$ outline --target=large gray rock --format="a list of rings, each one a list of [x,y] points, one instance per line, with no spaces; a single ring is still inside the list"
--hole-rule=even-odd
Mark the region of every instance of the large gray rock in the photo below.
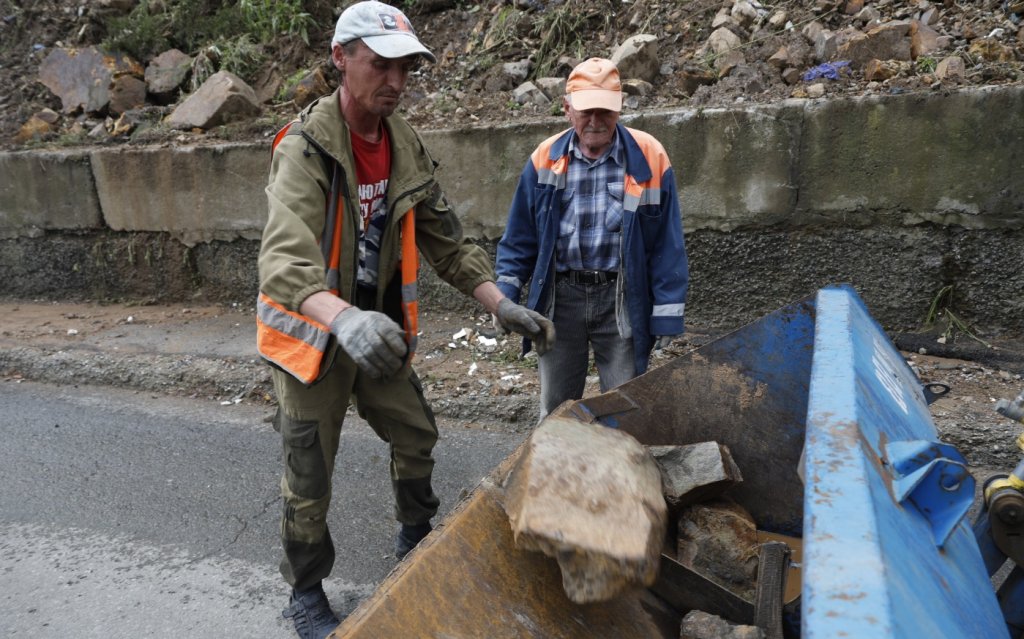
[[[630,37],[617,48],[610,59],[617,66],[621,79],[639,79],[651,82],[658,78],[662,61],[658,55],[658,37],[648,34],[641,34]]]
[[[648,448],[659,467],[662,476],[663,494],[670,507],[682,506],[719,496],[734,485],[742,482],[742,476],[727,447],[712,441],[679,446],[653,446]]]
[[[564,589],[569,599],[577,603],[604,601],[631,587],[652,585],[656,577],[660,554],[667,529],[667,508],[661,492],[659,469],[650,454],[631,436],[619,430],[551,416],[535,428],[507,482],[505,505],[517,547],[541,552],[556,558],[562,573]]]
[[[254,90],[237,76],[227,71],[219,71],[208,78],[199,88],[171,113],[166,120],[166,124],[176,128],[196,128],[207,129],[233,121],[253,117],[260,114],[261,110]]]
[[[177,49],[170,49],[153,58],[145,70],[145,80],[149,92],[154,96],[155,100],[163,104],[168,104],[175,99],[180,88],[185,82],[189,75],[192,63],[191,57]]]
[[[58,48],[49,53],[40,66],[39,80],[61,100],[64,113],[73,113],[80,110],[86,113],[104,113],[109,106],[114,78],[126,75],[142,77],[144,72],[141,66],[129,56],[121,54],[107,54],[94,47],[80,48]]]

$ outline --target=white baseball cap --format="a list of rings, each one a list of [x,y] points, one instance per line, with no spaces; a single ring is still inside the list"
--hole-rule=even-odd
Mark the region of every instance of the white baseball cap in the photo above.
[[[435,56],[419,41],[410,22],[403,12],[393,6],[371,0],[366,0],[352,5],[343,11],[338,20],[332,44],[344,44],[360,38],[372,51],[385,58],[400,58],[415,54],[421,55],[431,62],[436,62]]]

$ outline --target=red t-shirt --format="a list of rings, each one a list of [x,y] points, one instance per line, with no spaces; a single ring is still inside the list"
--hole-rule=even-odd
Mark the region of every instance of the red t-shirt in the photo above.
[[[351,137],[356,170],[360,208],[361,224],[359,240],[359,266],[357,280],[361,286],[375,288],[378,282],[380,244],[387,220],[386,195],[390,172],[390,143],[386,129],[381,127],[381,139],[377,142],[369,142],[352,132]]]

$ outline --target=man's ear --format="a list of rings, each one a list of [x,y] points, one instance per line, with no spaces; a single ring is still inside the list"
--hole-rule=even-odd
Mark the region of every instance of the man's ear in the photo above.
[[[343,46],[337,43],[332,45],[331,58],[334,65],[339,71],[344,72],[346,58]]]
[[[570,102],[568,96],[563,96],[563,111],[567,118],[571,120],[571,116],[570,111],[571,107]]]

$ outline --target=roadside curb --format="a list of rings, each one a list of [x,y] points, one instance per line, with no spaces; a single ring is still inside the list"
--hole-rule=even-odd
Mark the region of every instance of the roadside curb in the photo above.
[[[261,361],[247,362],[221,357],[205,357],[193,354],[132,353],[116,354],[89,349],[71,348],[56,349],[41,347],[24,346],[11,348],[0,348],[0,372],[4,377],[64,385],[103,385],[149,392],[194,397],[206,397],[222,401],[239,401],[245,398],[265,403],[271,399],[270,368]]]

